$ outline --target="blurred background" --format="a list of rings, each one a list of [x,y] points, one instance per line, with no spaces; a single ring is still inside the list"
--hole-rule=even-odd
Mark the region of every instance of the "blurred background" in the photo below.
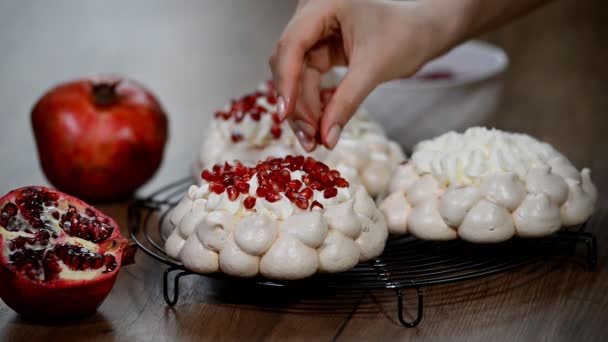
[[[22,1],[0,0],[0,155],[2,159],[0,193],[25,184],[47,184],[39,166],[30,124],[30,110],[40,95],[55,84],[70,79],[103,73],[124,74],[146,85],[159,97],[170,117],[170,139],[163,164],[158,174],[142,191],[147,191],[188,174],[190,165],[198,153],[210,114],[230,99],[252,89],[257,83],[269,77],[267,57],[293,10],[296,1],[167,1],[153,0],[121,1]],[[487,125],[508,130],[523,131],[555,145],[579,167],[590,166],[601,189],[605,187],[598,175],[607,173],[608,125],[608,4],[600,0],[560,0],[482,38],[505,49],[511,65],[504,75],[504,91],[498,106],[485,121]]]

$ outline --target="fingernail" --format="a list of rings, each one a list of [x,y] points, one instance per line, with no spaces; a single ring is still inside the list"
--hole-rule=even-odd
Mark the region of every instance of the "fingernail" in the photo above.
[[[283,120],[286,118],[285,100],[284,100],[283,96],[279,96],[277,100],[277,111],[280,119]]]
[[[339,124],[334,124],[330,129],[327,136],[327,148],[332,149],[336,146],[337,143],[341,133],[342,129]]]
[[[316,147],[315,142],[310,139],[308,135],[301,130],[297,130],[295,133],[296,137],[302,146],[307,152],[311,152]]]
[[[295,130],[299,130],[304,132],[308,137],[314,137],[316,132],[315,128],[309,123],[302,120],[295,120],[293,123]]]

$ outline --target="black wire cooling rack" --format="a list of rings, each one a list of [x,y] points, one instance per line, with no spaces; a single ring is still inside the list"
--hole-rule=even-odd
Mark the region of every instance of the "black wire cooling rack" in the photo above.
[[[383,254],[374,261],[360,264],[350,271],[336,274],[319,274],[304,280],[292,281],[276,281],[260,277],[245,279],[230,277],[220,273],[208,274],[200,274],[189,271],[179,262],[168,257],[164,250],[164,239],[161,232],[162,227],[168,223],[168,214],[181,198],[191,184],[189,178],[177,181],[162,188],[145,198],[138,199],[129,206],[129,234],[145,253],[168,266],[163,275],[163,292],[166,303],[173,307],[179,300],[179,282],[181,277],[196,274],[207,277],[268,287],[300,287],[308,289],[328,289],[361,290],[381,289],[394,291],[396,297],[399,322],[406,327],[416,327],[423,318],[423,288],[428,286],[459,282],[498,274],[558,256],[565,257],[575,256],[578,244],[584,246],[584,256],[589,270],[595,269],[597,254],[597,239],[592,233],[585,231],[586,224],[563,230],[549,237],[537,239],[513,239],[504,243],[487,245],[477,245],[458,240],[443,242],[424,241],[408,236],[389,239]],[[406,289],[415,289],[417,296],[417,314],[410,322],[404,316],[402,291]],[[170,277],[173,273],[172,292],[170,285]]]

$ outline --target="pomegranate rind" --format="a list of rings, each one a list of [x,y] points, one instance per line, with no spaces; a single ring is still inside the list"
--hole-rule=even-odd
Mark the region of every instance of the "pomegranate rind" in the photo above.
[[[43,95],[34,106],[31,113],[31,121],[40,164],[49,182],[59,189],[89,201],[102,202],[128,198],[137,189],[152,178],[161,165],[168,136],[168,118],[158,99],[145,87],[131,80],[115,77],[94,77],[75,80],[59,84]],[[99,107],[92,100],[94,86],[102,83],[116,84],[115,90],[118,101],[111,105]]]
[[[20,277],[2,265],[0,269],[0,296],[5,303],[22,317],[33,320],[49,321],[85,317],[94,313],[108,295],[114,285],[120,266],[110,273],[105,274],[101,277],[92,281],[65,281],[52,284],[35,283],[26,278]]]

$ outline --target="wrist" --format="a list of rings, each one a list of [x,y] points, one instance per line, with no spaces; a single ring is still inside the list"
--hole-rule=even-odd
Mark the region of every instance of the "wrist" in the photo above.
[[[430,42],[428,52],[428,59],[432,59],[446,52],[458,44],[471,37],[471,33],[474,29],[474,20],[477,4],[476,0],[422,0],[417,2],[420,7],[421,15],[425,17],[428,32],[430,32]]]

